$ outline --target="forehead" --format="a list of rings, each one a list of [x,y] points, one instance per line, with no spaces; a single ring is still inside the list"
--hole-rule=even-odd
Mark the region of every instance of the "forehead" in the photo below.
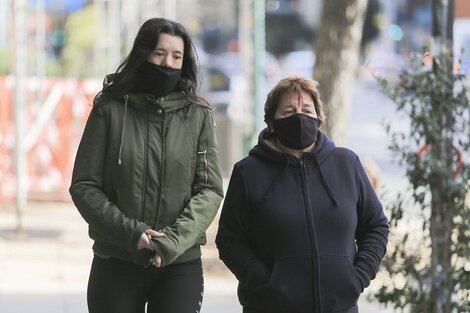
[[[288,92],[286,93],[281,97],[279,102],[278,109],[280,109],[295,106],[293,107],[304,106],[314,106],[314,102],[312,96],[308,93],[304,91],[296,92],[298,91],[291,91],[293,92]]]
[[[184,42],[181,36],[174,36],[164,33],[160,33],[158,41],[156,45],[156,49],[163,49],[171,51],[178,51],[182,53],[183,53],[184,49]]]

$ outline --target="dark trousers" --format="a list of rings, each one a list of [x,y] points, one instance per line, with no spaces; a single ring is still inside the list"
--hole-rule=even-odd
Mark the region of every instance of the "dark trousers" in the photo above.
[[[200,312],[203,295],[203,280],[201,259],[179,264],[170,265],[160,269],[152,266],[147,268],[130,263],[110,258],[106,259],[95,256],[92,265],[90,273],[87,296],[89,313],[144,313],[147,304],[147,313],[191,313]]]

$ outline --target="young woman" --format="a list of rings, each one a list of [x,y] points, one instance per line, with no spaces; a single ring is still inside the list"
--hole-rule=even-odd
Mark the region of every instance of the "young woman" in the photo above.
[[[141,27],[130,53],[114,74],[106,77],[103,89],[95,99],[77,152],[70,191],[74,203],[89,226],[89,235],[94,241],[94,256],[88,284],[88,306],[91,313],[164,313],[194,313],[200,310],[203,292],[203,283],[200,246],[206,243],[205,232],[215,216],[223,195],[213,113],[207,102],[196,94],[197,80],[197,67],[194,48],[189,35],[181,24],[161,18],[147,20]]]

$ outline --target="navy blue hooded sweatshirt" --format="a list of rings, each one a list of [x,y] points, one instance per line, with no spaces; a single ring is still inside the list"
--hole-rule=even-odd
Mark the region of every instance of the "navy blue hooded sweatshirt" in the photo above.
[[[357,301],[360,294],[375,276],[386,250],[389,228],[382,206],[375,193],[356,154],[348,149],[336,147],[326,135],[320,132],[313,150],[305,154],[301,161],[274,148],[267,140],[268,133],[265,129],[260,135],[258,144],[250,151],[249,156],[235,164],[222,209],[216,242],[220,258],[239,280],[238,294],[241,305],[265,312],[307,313],[357,312]]]

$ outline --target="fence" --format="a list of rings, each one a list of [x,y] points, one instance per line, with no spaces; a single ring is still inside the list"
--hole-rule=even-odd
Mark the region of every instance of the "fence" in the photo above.
[[[91,109],[92,100],[101,87],[100,80],[81,80],[70,78],[48,78],[44,79],[28,78],[26,84],[27,88],[26,95],[27,100],[24,119],[26,120],[27,130],[23,138],[18,138],[15,133],[14,116],[14,89],[15,81],[13,76],[1,76],[0,81],[0,204],[15,199],[16,189],[15,164],[15,145],[18,140],[23,144],[27,152],[28,195],[30,199],[45,198],[49,200],[60,200],[68,197],[67,189],[70,183],[71,174],[75,152],[88,115]]]

